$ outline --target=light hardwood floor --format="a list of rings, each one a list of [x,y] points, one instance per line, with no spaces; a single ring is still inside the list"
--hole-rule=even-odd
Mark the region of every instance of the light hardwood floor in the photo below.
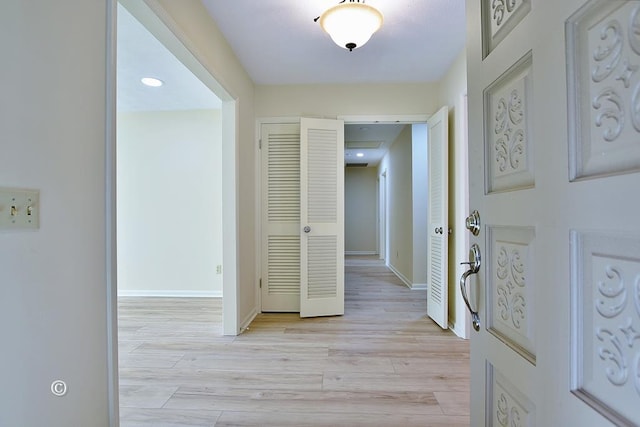
[[[426,308],[426,292],[409,290],[374,257],[346,257],[345,316],[301,320],[297,314],[260,314],[242,336],[222,337],[221,301],[216,299],[136,298],[119,298],[120,407],[122,426],[419,426],[469,426],[469,344],[450,332],[442,330],[424,315]]]

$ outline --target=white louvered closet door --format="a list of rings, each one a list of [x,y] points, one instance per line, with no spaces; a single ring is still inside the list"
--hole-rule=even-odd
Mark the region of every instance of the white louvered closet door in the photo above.
[[[300,239],[301,252],[300,313],[301,317],[340,315],[344,314],[344,160],[343,156],[344,144],[344,123],[340,120],[310,119],[302,118],[301,123],[300,183],[301,192],[300,207]]]
[[[300,124],[263,124],[261,128],[262,182],[262,286],[262,312],[300,312]]]
[[[448,126],[448,107],[443,107],[428,120],[428,154],[429,196],[428,271],[427,313],[436,323],[444,329],[448,329],[448,282],[447,278],[448,254]]]

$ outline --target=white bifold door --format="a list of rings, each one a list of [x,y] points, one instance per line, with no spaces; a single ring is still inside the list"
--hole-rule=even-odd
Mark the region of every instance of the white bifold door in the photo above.
[[[427,300],[427,313],[442,329],[448,329],[448,240],[449,236],[448,211],[448,107],[443,107],[439,111],[429,118],[427,125],[428,129],[428,163],[429,185],[428,245],[427,280],[428,285]]]
[[[468,80],[470,209],[478,211],[466,221],[472,232],[469,272],[461,278],[476,322],[471,333],[471,425],[476,426],[640,426],[640,196],[640,2],[605,0],[467,0],[467,54]]]
[[[262,176],[262,276],[261,283],[262,311],[300,312],[301,317],[339,315],[344,314],[344,124],[341,120],[312,119],[302,118],[300,124],[263,124],[261,130]]]

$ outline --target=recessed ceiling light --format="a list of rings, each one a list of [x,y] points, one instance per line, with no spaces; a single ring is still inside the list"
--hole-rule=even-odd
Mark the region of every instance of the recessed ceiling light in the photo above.
[[[159,80],[160,79],[149,77],[145,77],[141,79],[141,81],[144,85],[152,87],[159,87],[163,85],[163,81]]]
[[[364,157],[364,153],[360,152],[355,155],[358,157]]]

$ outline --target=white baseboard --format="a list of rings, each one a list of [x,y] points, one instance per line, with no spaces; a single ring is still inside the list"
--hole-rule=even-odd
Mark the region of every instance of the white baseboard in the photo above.
[[[427,284],[425,283],[414,283],[411,285],[411,289],[414,290],[427,290]]]
[[[244,332],[248,329],[249,329],[251,323],[255,318],[258,314],[258,310],[254,308],[251,313],[247,316],[245,318],[240,324],[240,329],[239,334],[241,334]]]
[[[350,255],[378,255],[378,252],[376,251],[345,251],[345,255],[349,256]]]
[[[197,298],[222,298],[223,296],[222,291],[198,291],[176,290],[126,290],[118,289],[118,297],[154,297]]]
[[[412,286],[409,280],[402,274],[397,270],[395,269],[393,265],[389,264],[387,264],[387,267],[402,281],[405,285],[411,289],[413,287]]]

